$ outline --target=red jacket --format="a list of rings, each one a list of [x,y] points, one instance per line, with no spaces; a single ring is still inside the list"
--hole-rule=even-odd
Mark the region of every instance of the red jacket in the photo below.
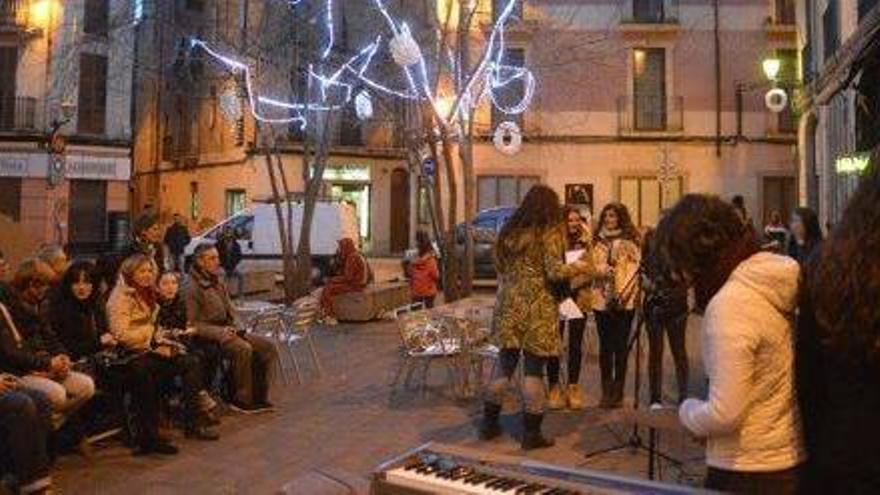
[[[411,295],[414,297],[434,297],[438,292],[438,284],[440,276],[436,257],[431,253],[420,257],[410,262],[408,270],[410,278]]]

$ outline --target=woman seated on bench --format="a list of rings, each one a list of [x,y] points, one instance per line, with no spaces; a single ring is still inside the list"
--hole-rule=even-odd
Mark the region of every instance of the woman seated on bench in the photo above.
[[[177,453],[178,449],[159,436],[159,417],[160,385],[178,376],[182,377],[184,401],[187,409],[186,420],[186,436],[207,440],[216,440],[218,435],[206,427],[210,420],[200,406],[198,393],[202,388],[201,364],[195,356],[181,352],[177,346],[166,342],[156,333],[158,306],[158,296],[156,288],[156,264],[149,256],[138,253],[126,259],[122,264],[118,281],[109,298],[107,308],[111,332],[119,345],[132,354],[132,359],[128,362],[130,387],[138,424],[135,455],[159,454],[172,455]]]
[[[337,274],[328,279],[321,293],[321,305],[324,315],[324,324],[333,325],[337,323],[334,312],[333,303],[336,296],[347,293],[363,291],[370,282],[371,274],[369,266],[363,254],[359,252],[351,238],[344,238],[339,241],[335,261],[335,267]]]

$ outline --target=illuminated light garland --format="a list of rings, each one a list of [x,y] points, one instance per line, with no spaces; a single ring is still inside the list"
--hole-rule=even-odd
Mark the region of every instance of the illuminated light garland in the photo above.
[[[365,120],[369,119],[374,115],[374,111],[370,95],[367,91],[360,91],[355,98],[355,108],[357,117],[361,120]]]
[[[366,107],[364,100],[369,101],[372,110],[372,103],[369,93],[362,91],[352,98],[357,84],[389,96],[409,100],[426,99],[442,124],[454,131],[456,122],[469,115],[463,109],[476,109],[486,98],[497,111],[507,114],[521,114],[528,108],[535,94],[536,78],[528,68],[503,64],[505,41],[505,27],[518,0],[508,0],[493,26],[484,50],[474,71],[469,75],[463,74],[450,49],[446,48],[450,66],[457,85],[465,84],[450,107],[442,108],[431,87],[426,61],[407,24],[395,22],[383,0],[372,0],[392,32],[388,45],[392,56],[403,72],[408,86],[406,90],[389,87],[365,75],[381,45],[381,35],[328,75],[316,72],[312,66],[308,67],[308,76],[319,83],[320,103],[285,101],[255,94],[251,70],[246,63],[214,50],[201,40],[192,39],[192,47],[199,47],[236,74],[243,74],[250,112],[257,121],[275,124],[298,123],[304,128],[307,122],[305,112],[337,110],[353,101],[359,116]],[[331,54],[335,41],[335,31],[332,0],[326,0],[324,20],[328,31],[327,44],[322,47],[321,57],[324,61]],[[512,84],[522,82],[523,97],[513,105],[500,103],[498,93]],[[278,110],[298,112],[295,116],[281,118],[267,115],[260,111],[261,106]],[[331,89],[342,89],[342,103],[327,103]],[[292,8],[300,4],[303,0],[288,0],[287,5]]]

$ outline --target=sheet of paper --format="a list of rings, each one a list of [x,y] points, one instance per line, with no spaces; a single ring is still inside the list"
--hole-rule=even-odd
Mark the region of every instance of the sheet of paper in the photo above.
[[[575,262],[579,260],[583,255],[585,250],[582,249],[578,250],[573,250],[565,252],[565,260],[566,264],[570,264]]]
[[[584,318],[584,316],[580,309],[572,298],[567,298],[559,305],[560,319],[564,320],[579,319]]]

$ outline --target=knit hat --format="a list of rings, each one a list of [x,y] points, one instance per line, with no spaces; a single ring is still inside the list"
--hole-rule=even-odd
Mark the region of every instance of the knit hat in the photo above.
[[[149,211],[145,211],[137,216],[134,221],[133,228],[133,235],[138,236],[149,228],[158,223],[159,219],[158,215],[156,213]]]

